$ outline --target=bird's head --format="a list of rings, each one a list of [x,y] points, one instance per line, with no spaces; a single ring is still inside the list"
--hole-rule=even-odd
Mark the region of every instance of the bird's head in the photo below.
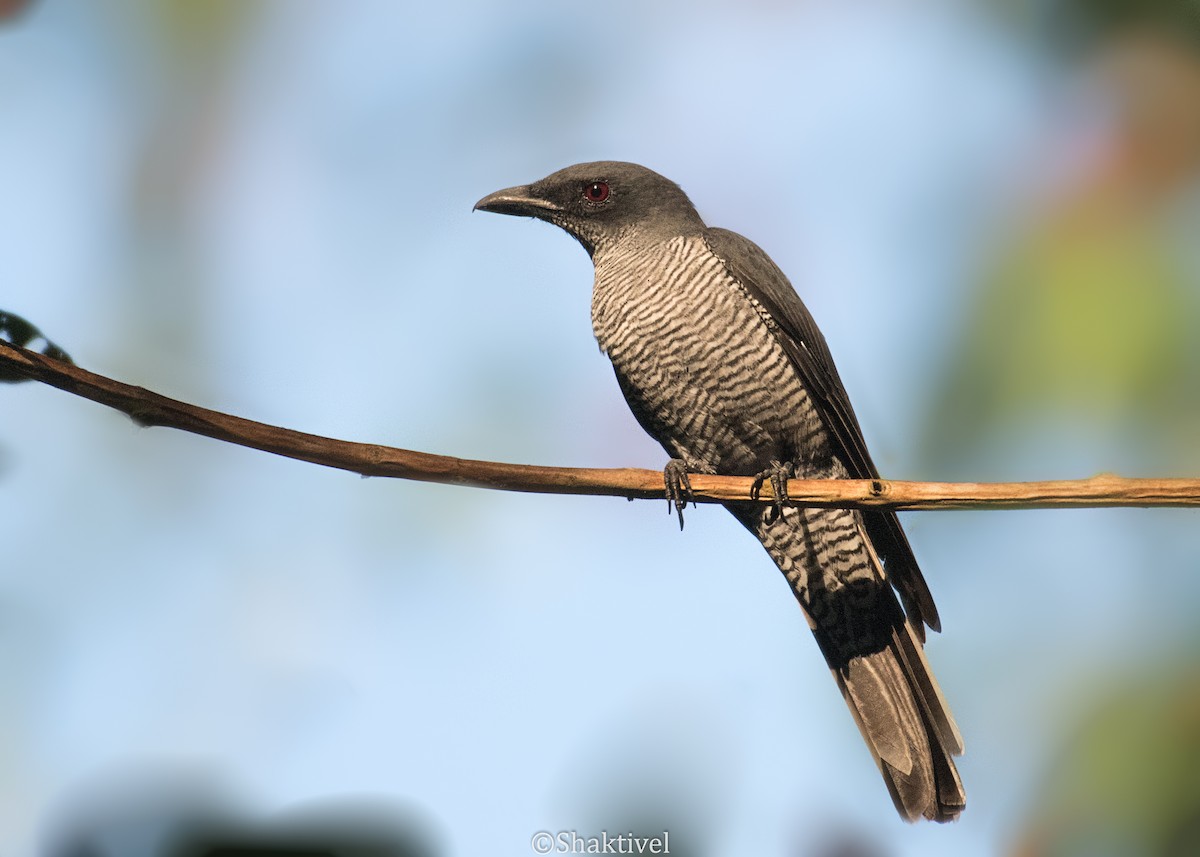
[[[593,255],[623,241],[653,240],[697,233],[705,228],[693,205],[678,185],[647,168],[627,162],[605,161],[579,164],[563,169],[531,184],[513,187],[492,193],[477,202],[474,209],[504,214],[534,217],[555,224],[576,238]]]

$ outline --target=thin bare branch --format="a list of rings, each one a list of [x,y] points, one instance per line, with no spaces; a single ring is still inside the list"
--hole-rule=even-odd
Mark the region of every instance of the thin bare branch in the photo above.
[[[457,458],[377,445],[328,438],[252,421],[171,399],[140,387],[128,385],[0,340],[0,367],[123,412],[141,425],[169,427],[291,458],[366,475],[525,492],[663,498],[663,473],[654,470],[569,468],[511,464]],[[989,508],[1182,507],[1200,506],[1200,479],[1130,479],[1102,473],[1089,479],[1033,482],[985,483],[942,483],[881,480],[789,480],[788,492],[795,505],[871,509],[920,510]],[[694,498],[701,503],[750,499],[751,478],[691,475]],[[771,500],[769,484],[763,486],[762,500]]]

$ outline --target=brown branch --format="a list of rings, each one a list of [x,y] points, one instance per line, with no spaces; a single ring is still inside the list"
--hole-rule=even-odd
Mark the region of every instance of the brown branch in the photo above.
[[[547,467],[472,460],[328,438],[264,424],[177,401],[139,387],[128,385],[0,340],[0,367],[121,411],[141,425],[169,427],[296,459],[360,474],[524,492],[663,498],[663,477],[660,471],[627,468],[609,469]],[[1132,479],[1104,474],[1081,480],[997,483],[939,483],[880,480],[789,480],[788,491],[795,505],[868,509],[1073,508],[1127,506],[1181,507],[1200,506],[1200,479]],[[748,500],[752,479],[694,474],[690,478],[697,502]],[[770,499],[770,484],[763,486],[763,500]]]

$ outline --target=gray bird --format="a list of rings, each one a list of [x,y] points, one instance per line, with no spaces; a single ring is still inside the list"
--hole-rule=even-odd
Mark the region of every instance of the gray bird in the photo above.
[[[555,224],[577,239],[591,255],[595,270],[592,309],[593,331],[638,422],[672,457],[664,472],[668,497],[681,515],[689,490],[686,473],[756,476],[756,486],[770,479],[777,503],[730,502],[725,507],[760,540],[789,583],[899,811],[905,819],[953,820],[965,807],[965,793],[951,756],[963,753],[962,738],[923,653],[924,627],[941,630],[937,610],[895,513],[793,507],[786,501],[786,478],[877,478],[878,474],[824,338],[785,275],[758,246],[735,232],[706,226],[681,188],[654,171],[627,162],[598,162],[571,166],[532,184],[501,190],[478,201],[476,210],[533,217]]]

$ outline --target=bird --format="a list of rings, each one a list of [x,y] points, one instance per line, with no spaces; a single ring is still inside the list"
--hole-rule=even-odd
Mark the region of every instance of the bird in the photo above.
[[[952,757],[963,753],[962,737],[924,653],[925,629],[942,630],[937,608],[895,512],[793,506],[786,495],[787,479],[879,479],[879,475],[825,339],[788,278],[761,248],[738,233],[706,224],[681,186],[645,167],[619,160],[575,164],[529,184],[499,190],[478,200],[474,210],[535,218],[562,228],[585,248],[594,264],[591,316],[594,336],[612,364],[619,387],[639,424],[671,457],[664,471],[665,494],[681,518],[691,490],[687,473],[754,476],[755,498],[769,479],[774,502],[734,501],[723,504],[761,543],[789,583],[902,819],[951,822],[965,809],[965,790]]]

